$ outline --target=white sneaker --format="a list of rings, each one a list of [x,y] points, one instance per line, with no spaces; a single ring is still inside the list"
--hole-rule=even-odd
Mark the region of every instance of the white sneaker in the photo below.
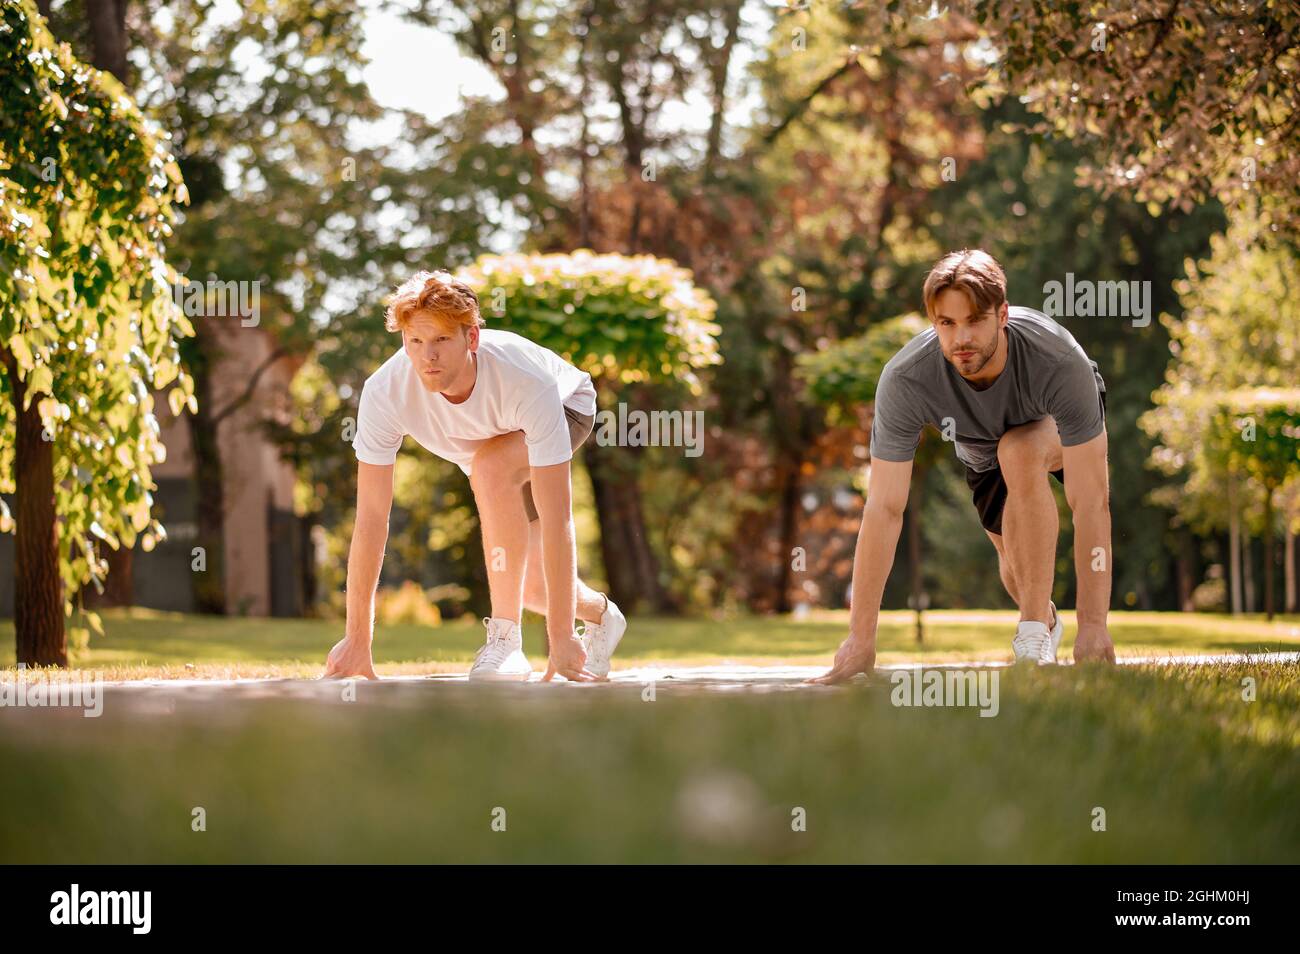
[[[1057,661],[1057,652],[1063,637],[1064,629],[1063,622],[1058,613],[1054,603],[1048,601],[1055,621],[1050,632],[1051,639],[1050,646],[1050,663],[1054,665]]]
[[[1023,621],[1018,625],[1017,632],[1012,644],[1016,663],[1033,660],[1040,665],[1052,665],[1057,663],[1057,652],[1063,636],[1064,626],[1053,602],[1049,603],[1055,621],[1050,631],[1046,625],[1038,621]]]
[[[580,637],[587,652],[587,660],[586,669],[598,677],[607,677],[611,667],[611,658],[627,627],[627,620],[614,602],[606,597],[607,605],[599,623],[583,622],[583,631]]]
[[[499,618],[484,618],[483,621],[487,627],[487,641],[477,654],[468,679],[475,681],[526,681],[532,673],[532,668],[522,650],[522,634],[519,624],[511,620]]]

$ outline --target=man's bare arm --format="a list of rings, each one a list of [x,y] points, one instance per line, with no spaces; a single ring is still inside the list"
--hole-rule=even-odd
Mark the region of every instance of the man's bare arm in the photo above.
[[[1078,634],[1074,649],[1075,660],[1102,659],[1114,662],[1114,649],[1109,635],[1107,622],[1112,584],[1111,523],[1108,485],[1107,436],[1104,430],[1097,437],[1083,444],[1063,448],[1065,494],[1073,515],[1074,529],[1074,549],[1077,583]]]
[[[572,515],[570,461],[558,464],[530,468],[532,492],[540,523],[544,577],[547,594],[547,631],[550,650],[550,664],[544,679],[549,680],[557,673],[575,681],[589,681],[597,678],[585,669],[585,654],[573,631],[576,608],[576,540]]]
[[[874,666],[876,633],[883,591],[893,563],[910,485],[912,463],[877,460],[871,464],[866,502],[855,551],[852,584],[850,634],[838,650],[832,670],[812,681],[829,684],[845,681],[860,672],[870,672]]]
[[[356,517],[349,551],[346,593],[347,618],[344,638],[331,650],[326,663],[326,676],[364,675],[370,678],[377,678],[373,670],[371,647],[373,637],[375,596],[387,540],[393,491],[394,465],[376,465],[359,463]]]

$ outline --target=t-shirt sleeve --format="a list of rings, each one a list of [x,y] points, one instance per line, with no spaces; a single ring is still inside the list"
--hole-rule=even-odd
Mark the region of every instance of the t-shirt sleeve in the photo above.
[[[377,465],[388,465],[394,463],[405,434],[393,419],[383,400],[368,382],[364,385],[359,401],[356,433],[353,442],[355,455],[360,462]]]
[[[524,399],[519,410],[519,428],[524,433],[530,467],[547,466],[571,460],[573,455],[567,419],[559,393],[554,387],[544,387],[529,398]]]
[[[1076,349],[1063,356],[1050,374],[1046,376],[1047,388],[1045,395],[1046,410],[1055,420],[1063,446],[1073,446],[1084,443],[1098,436],[1104,430],[1104,420],[1097,377],[1092,364],[1081,351]]]
[[[914,457],[925,423],[917,412],[917,406],[908,383],[887,365],[883,371],[876,391],[870,443],[870,454],[873,459],[900,462],[911,461]]]

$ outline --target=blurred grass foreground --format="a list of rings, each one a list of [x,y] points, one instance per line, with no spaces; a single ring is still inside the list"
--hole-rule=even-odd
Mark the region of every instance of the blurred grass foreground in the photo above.
[[[0,862],[785,862],[1032,862],[1065,863],[1294,862],[1300,853],[1300,758],[1300,665],[1236,661],[1208,666],[1031,667],[1001,672],[997,717],[983,718],[972,708],[895,707],[887,673],[836,690],[707,692],[679,684],[479,686],[444,681],[364,683],[306,697],[199,687],[107,688],[100,718],[67,709],[12,708],[0,712]],[[337,628],[326,622],[177,617],[133,611],[108,616],[106,638],[94,642],[78,666],[124,676],[316,675]],[[635,620],[618,665],[828,661],[847,622],[840,612],[805,619]],[[1117,613],[1113,631],[1122,655],[1295,649],[1298,621]],[[926,643],[917,649],[910,614],[889,614],[881,630],[882,662],[1005,658],[1010,613],[927,613]],[[437,627],[381,627],[376,648],[381,673],[466,670],[482,627],[457,620]]]

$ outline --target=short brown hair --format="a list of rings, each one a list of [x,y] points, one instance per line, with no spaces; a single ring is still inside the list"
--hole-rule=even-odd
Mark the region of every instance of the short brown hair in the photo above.
[[[413,317],[420,313],[426,313],[436,319],[440,318],[467,328],[484,326],[485,322],[480,313],[477,296],[471,287],[444,271],[420,271],[401,284],[385,301],[385,328],[391,332],[405,329]]]
[[[998,307],[1006,301],[1007,280],[1003,268],[990,254],[981,249],[963,249],[946,254],[933,266],[924,283],[923,300],[927,315],[933,320],[936,299],[946,290],[953,288],[965,293],[978,315]]]

